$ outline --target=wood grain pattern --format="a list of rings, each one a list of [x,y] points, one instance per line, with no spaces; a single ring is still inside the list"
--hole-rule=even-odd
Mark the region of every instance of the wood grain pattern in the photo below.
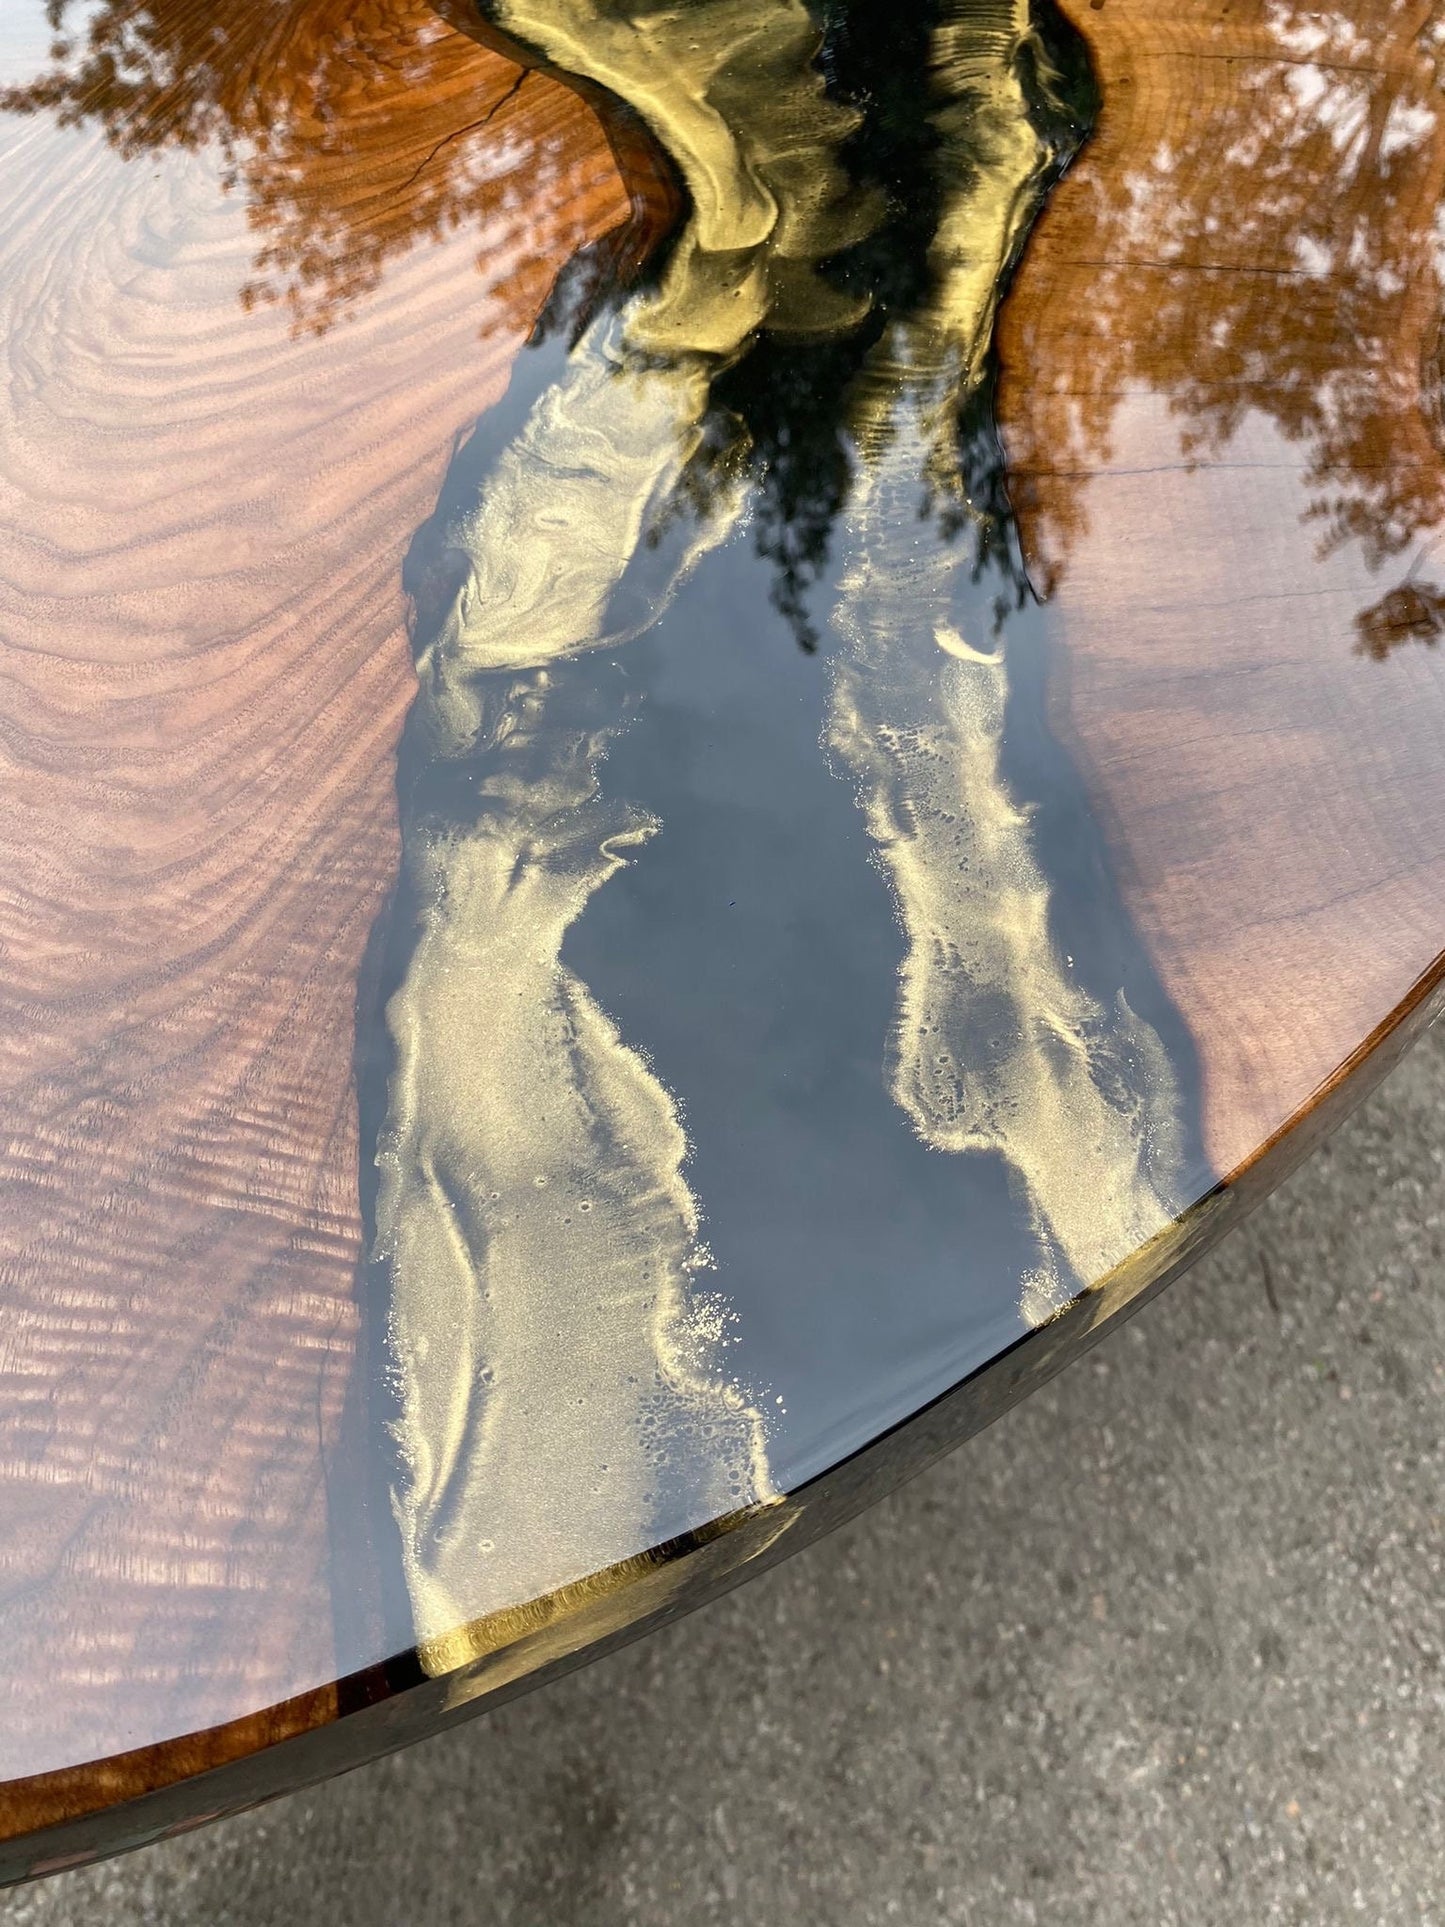
[[[0,1054],[5,1123],[0,1224],[0,1780],[207,1729],[332,1682],[352,1662],[333,1642],[324,1478],[356,1357],[357,1157],[352,1065],[357,965],[395,866],[392,750],[412,685],[400,572],[407,538],[430,510],[452,441],[496,395],[558,264],[628,212],[598,125],[569,93],[459,36],[417,0],[302,0],[283,6],[146,1],[155,43],[145,84],[86,99],[73,132],[15,109],[0,118],[0,409]],[[218,75],[201,41],[220,27],[229,58]]]
[[[1445,868],[1445,664],[1438,653],[1445,491],[1440,442],[1440,288],[1434,218],[1445,184],[1438,10],[1413,0],[1335,6],[1064,0],[1093,49],[1104,100],[1093,141],[1043,217],[1003,316],[1001,421],[1031,569],[1062,619],[1064,665],[1054,689],[1056,727],[1084,768],[1135,920],[1195,1038],[1203,1070],[1206,1147],[1221,1174],[1245,1166],[1391,1015],[1437,959]]]
[[[345,1403],[360,1387],[358,1151],[351,1064],[362,950],[396,868],[392,752],[411,689],[401,565],[458,435],[495,397],[558,267],[603,236],[598,270],[632,262],[675,206],[675,184],[628,126],[488,47],[464,0],[107,0],[95,60],[82,49],[51,79],[41,0],[23,0],[27,31],[0,31],[0,428],[0,1064],[7,1126],[0,1172],[0,1781],[39,1775],[0,1818],[14,1833],[234,1759],[338,1714],[337,1676],[377,1656],[338,1645],[327,1539]],[[1438,25],[1423,0],[1363,0],[1322,10],[1267,0],[1059,0],[1093,47],[1104,94],[1099,130],[1036,232],[1003,314],[1001,417],[1028,560],[1060,623],[1052,719],[1087,780],[1131,913],[1194,1039],[1203,1072],[1207,1150],[1220,1173],[1240,1173],[1378,1040],[1438,965],[1445,858],[1445,576],[1436,211],[1445,188]],[[141,33],[148,59],[120,76],[103,60],[105,23]]]

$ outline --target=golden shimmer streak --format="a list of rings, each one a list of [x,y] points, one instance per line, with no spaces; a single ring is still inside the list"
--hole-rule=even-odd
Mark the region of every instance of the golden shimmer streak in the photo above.
[[[446,1709],[451,1710],[616,1634],[704,1590],[719,1586],[741,1567],[763,1556],[802,1516],[796,1502],[782,1500],[718,1517],[683,1540],[659,1545],[528,1604],[459,1628],[454,1635],[428,1647],[428,1666],[433,1675],[449,1674]]]
[[[406,876],[420,911],[413,949],[386,1014],[396,1056],[378,1157],[377,1256],[387,1267],[400,1467],[393,1498],[423,1663],[441,1673],[518,1638],[544,1600],[582,1599],[598,1573],[629,1574],[636,1554],[662,1539],[774,1500],[762,1416],[722,1369],[728,1309],[690,1282],[701,1261],[697,1207],[681,1172],[687,1143],[670,1095],[560,958],[565,931],[655,822],[601,801],[596,769],[626,712],[567,676],[567,659],[626,639],[614,612],[635,559],[655,549],[644,622],[655,620],[699,552],[726,538],[742,506],[740,490],[715,492],[701,528],[665,513],[700,435],[712,373],[758,325],[829,331],[857,314],[814,273],[814,263],[862,229],[832,154],[857,118],[827,102],[812,64],[818,37],[803,7],[710,0],[685,16],[648,15],[635,25],[581,5],[506,7],[501,23],[550,61],[621,92],[660,134],[695,198],[660,286],[589,328],[468,511],[446,533],[461,579],[442,620],[418,640],[419,694],[410,732],[426,761],[466,765],[474,778],[464,819],[403,810]]]
[[[536,57],[625,99],[660,140],[690,192],[692,211],[655,286],[590,326],[445,542],[459,583],[442,617],[417,634],[420,693],[408,737],[425,768],[464,773],[465,804],[402,800],[407,884],[419,909],[412,951],[387,1013],[396,1056],[379,1159],[378,1254],[389,1272],[400,1464],[394,1497],[423,1662],[440,1673],[491,1655],[637,1576],[660,1541],[774,1502],[762,1416],[724,1370],[727,1306],[692,1288],[702,1256],[680,1122],[668,1092],[560,958],[566,930],[656,822],[602,798],[597,770],[626,714],[626,687],[595,656],[656,619],[698,554],[728,537],[744,508],[742,470],[698,494],[689,487],[715,380],[759,335],[837,335],[863,312],[819,273],[819,264],[868,232],[881,209],[839,163],[859,115],[829,99],[814,65],[818,30],[797,0],[699,0],[691,7],[625,12],[600,0],[497,0],[491,17]],[[982,382],[999,294],[1056,161],[1033,110],[1049,71],[1022,0],[959,0],[941,10],[922,105],[932,122],[942,203],[924,301],[887,323],[846,403],[856,469],[841,526],[845,552],[828,744],[851,776],[893,886],[907,940],[892,1054],[891,1090],[925,1141],[942,1151],[1000,1152],[1016,1172],[1037,1229],[1039,1257],[1022,1309],[1039,1322],[1170,1224],[1164,1178],[1174,1153],[1174,1085],[1160,1041],[1121,1004],[1107,1011],[1075,983],[1050,931],[1051,892],[1000,761],[1008,683],[1003,645],[961,635],[953,610],[968,561],[947,535],[970,517],[960,478],[959,410]]]
[[[958,415],[984,377],[998,302],[1055,160],[1029,111],[1023,54],[1039,62],[1027,0],[959,0],[936,36],[934,68],[944,207],[931,252],[932,296],[885,333],[860,381],[855,406],[861,461],[846,519],[844,580],[836,621],[847,645],[835,665],[828,744],[851,777],[890,878],[907,943],[890,1064],[892,1092],[926,1142],[944,1151],[998,1151],[1021,1181],[1038,1237],[1039,1264],[1023,1283],[1021,1311],[1038,1324],[1173,1222],[1167,1175],[1178,1159],[1177,1093],[1160,1039],[1122,1000],[1106,1010],[1075,981],[1050,931],[1051,889],[1036,854],[1029,812],[1013,798],[1000,766],[1009,677],[1003,637],[964,639],[953,620],[960,561],[936,529],[935,516],[968,524],[957,453]]]
[[[592,894],[657,826],[645,815],[601,801],[596,770],[621,716],[578,715],[558,665],[609,638],[606,604],[675,474],[706,387],[694,366],[638,372],[620,365],[611,327],[596,324],[498,465],[482,503],[449,534],[470,565],[438,634],[419,651],[419,718],[431,757],[468,760],[476,774],[467,822],[434,817],[406,825],[407,879],[422,909],[412,955],[387,1011],[396,1056],[379,1164],[378,1239],[391,1283],[390,1342],[400,1404],[397,1515],[423,1660],[443,1671],[505,1625],[505,1613],[625,1560],[654,1539],[664,1481],[689,1524],[771,1498],[760,1415],[718,1369],[727,1318],[689,1283],[699,1261],[697,1208],[681,1172],[686,1143],[671,1097],[560,958],[564,935]]]
[[[630,316],[627,336],[633,348],[653,354],[731,356],[758,327],[805,334],[829,333],[857,321],[865,310],[818,277],[817,264],[866,234],[878,211],[872,199],[853,192],[835,154],[858,124],[858,114],[828,99],[813,63],[819,47],[818,27],[800,0],[702,0],[662,7],[608,5],[608,0],[497,0],[490,10],[498,25],[560,70],[606,88],[634,108],[676,164],[690,197],[691,216],[673,248],[659,289]]]

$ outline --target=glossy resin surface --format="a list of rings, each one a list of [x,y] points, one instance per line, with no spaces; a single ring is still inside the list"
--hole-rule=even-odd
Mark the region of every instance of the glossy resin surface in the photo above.
[[[0,1866],[15,1878],[188,1824],[392,1746],[677,1611],[804,1541],[994,1415],[1180,1267],[1324,1128],[1434,1007],[1445,841],[1439,207],[1445,170],[1437,26],[1430,8],[936,0],[906,7],[699,0],[674,12],[580,0],[17,1],[0,26],[0,1030],[7,1119],[0,1238]]]

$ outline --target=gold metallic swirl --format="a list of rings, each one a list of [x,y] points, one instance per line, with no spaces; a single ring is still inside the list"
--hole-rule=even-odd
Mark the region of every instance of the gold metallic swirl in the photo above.
[[[817,335],[854,324],[864,309],[818,276],[817,264],[865,234],[877,215],[876,203],[852,190],[836,152],[858,125],[858,113],[828,99],[815,65],[819,29],[801,0],[696,0],[666,6],[612,5],[606,0],[499,0],[490,10],[498,25],[561,71],[601,86],[630,104],[678,167],[691,200],[691,215],[669,258],[661,287],[628,318],[630,345],[656,355],[730,355],[764,322],[773,330]]]
[[[404,822],[407,884],[421,907],[413,950],[387,1013],[396,1058],[379,1161],[378,1254],[388,1267],[401,1467],[394,1499],[423,1660],[445,1671],[509,1625],[507,1614],[623,1562],[656,1539],[772,1498],[761,1417],[722,1370],[727,1308],[691,1285],[700,1262],[697,1209],[681,1170],[687,1144],[670,1095],[560,959],[564,933],[603,883],[658,826],[643,814],[601,802],[596,769],[625,713],[577,696],[565,659],[613,639],[607,603],[677,474],[706,389],[695,363],[641,372],[621,362],[615,324],[597,323],[498,464],[480,504],[448,533],[469,564],[445,618],[419,650],[420,688],[412,731],[432,760],[466,762],[474,776],[464,821],[435,813]]]
[[[958,419],[984,378],[999,299],[1056,160],[1036,125],[1029,94],[1050,79],[1025,0],[955,0],[935,38],[933,72],[944,206],[931,251],[932,293],[918,309],[889,326],[860,379],[854,405],[861,458],[846,516],[846,568],[836,621],[847,645],[836,661],[828,745],[849,774],[890,878],[907,942],[890,1063],[892,1092],[923,1140],[941,1150],[1001,1152],[1017,1175],[1035,1224],[1040,1262],[1024,1282],[1021,1311],[1038,1324],[1161,1232],[1176,1216],[1168,1179],[1178,1160],[1178,1097],[1171,1065],[1158,1035],[1122,999],[1106,1010],[1077,983],[1050,930],[1052,890],[1037,855],[1029,811],[1014,798],[999,766],[1009,682],[1002,634],[962,637],[953,615],[961,559],[929,522],[968,526],[958,455]]]
[[[840,155],[860,116],[827,96],[815,64],[819,33],[799,0],[706,0],[665,8],[603,0],[495,0],[490,18],[541,60],[620,96],[656,135],[688,188],[692,210],[656,285],[589,327],[444,543],[458,573],[450,603],[416,638],[420,689],[408,740],[426,766],[465,774],[465,804],[402,800],[405,864],[416,935],[387,1016],[396,1055],[379,1155],[378,1256],[388,1272],[400,1466],[393,1495],[423,1660],[436,1672],[476,1663],[635,1575],[659,1541],[774,1503],[763,1417],[726,1371],[727,1304],[696,1289],[699,1212],[683,1175],[685,1138],[670,1094],[561,959],[563,938],[588,901],[658,824],[602,799],[597,772],[627,702],[594,653],[656,619],[697,557],[729,535],[744,507],[742,470],[703,490],[689,487],[715,377],[759,335],[835,335],[863,313],[819,268],[879,219],[876,198],[852,185]],[[840,409],[854,450],[828,746],[853,782],[894,891],[907,941],[889,1071],[893,1095],[925,1141],[943,1152],[993,1150],[1009,1161],[1036,1225],[1039,1259],[1021,1307],[1037,1323],[1167,1227],[1177,1102],[1160,1040],[1120,1002],[1106,1010],[1075,982],[1051,932],[1051,895],[1030,822],[1000,768],[1008,679],[1002,643],[961,633],[954,607],[970,510],[960,478],[958,418],[983,378],[999,296],[1056,161],[1035,109],[1049,72],[1023,0],[955,0],[941,8],[919,102],[932,121],[942,202],[925,298],[888,321]]]
[[[924,1141],[942,1151],[997,1151],[1018,1176],[1037,1233],[1039,1264],[1024,1280],[1020,1307],[1031,1324],[1043,1321],[1166,1227],[1175,1213],[1160,1179],[1174,1162],[1177,1134],[1174,1076],[1158,1035],[1120,999],[1106,1010],[1076,982],[1050,931],[1051,888],[1035,853],[1029,813],[1016,802],[999,767],[1008,683],[1005,651],[972,647],[950,626],[951,576],[936,551],[909,554],[898,511],[916,516],[916,467],[908,490],[890,489],[883,473],[872,477],[850,520],[853,544],[837,620],[850,646],[835,667],[828,745],[849,773],[890,879],[907,943],[889,1065],[892,1092]]]
[[[560,959],[565,931],[655,822],[600,802],[596,768],[624,714],[581,698],[567,659],[626,639],[616,612],[633,562],[652,545],[671,561],[645,595],[641,620],[654,621],[700,552],[726,538],[742,505],[739,489],[710,490],[706,521],[668,524],[667,508],[699,439],[712,371],[758,326],[829,331],[857,315],[813,270],[867,222],[833,156],[857,117],[827,101],[812,64],[819,36],[801,5],[719,0],[631,21],[603,7],[526,3],[499,9],[500,24],[554,64],[616,89],[661,136],[694,198],[660,285],[589,328],[445,543],[461,573],[442,619],[416,640],[420,688],[409,736],[427,760],[468,765],[474,778],[465,820],[402,808],[406,872],[419,928],[387,1016],[396,1059],[378,1156],[377,1256],[387,1269],[400,1468],[393,1499],[423,1662],[441,1672],[519,1635],[548,1599],[572,1598],[658,1541],[774,1500],[761,1414],[723,1369],[729,1311],[692,1282],[701,1262],[697,1207],[682,1174],[686,1140],[667,1090]]]

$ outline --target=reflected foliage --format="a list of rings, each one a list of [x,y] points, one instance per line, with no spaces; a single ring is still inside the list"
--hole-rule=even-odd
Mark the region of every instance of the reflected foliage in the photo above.
[[[808,595],[829,564],[832,529],[846,505],[857,459],[851,415],[854,382],[889,329],[922,317],[934,285],[930,254],[947,196],[963,187],[957,137],[946,154],[939,124],[971,110],[970,76],[942,63],[939,46],[966,11],[943,0],[919,0],[902,7],[885,0],[831,0],[823,11],[819,62],[831,95],[858,114],[858,127],[839,154],[860,199],[880,209],[863,240],[820,266],[823,274],[865,310],[865,320],[830,340],[762,330],[743,355],[714,379],[704,440],[684,487],[696,511],[706,514],[713,494],[731,487],[740,466],[751,482],[755,548],[774,570],[773,602],[805,650],[818,646]],[[963,541],[975,580],[987,571],[997,578],[997,620],[1032,593],[1018,548],[995,419],[992,360],[980,384],[960,387],[954,426],[940,478],[921,459],[919,512],[941,542]],[[1048,39],[1027,38],[1018,49],[1035,122],[1051,140],[1060,172],[1082,140],[1096,110],[1095,91],[1084,45],[1051,4],[1037,9]]]
[[[1191,117],[1173,138],[1129,165],[1086,170],[1072,187],[1070,252],[1091,265],[1090,298],[1070,320],[1068,382],[1028,401],[1027,445],[1012,449],[1021,469],[1059,480],[1110,462],[1116,409],[1126,392],[1152,391],[1167,400],[1185,462],[1216,460],[1253,412],[1263,415],[1299,450],[1321,557],[1355,543],[1372,571],[1404,552],[1445,515],[1441,465],[1421,408],[1421,370],[1407,361],[1410,339],[1432,341],[1439,308],[1433,216],[1442,188],[1439,51],[1416,0],[1393,0],[1367,35],[1343,4],[1322,9],[1284,0],[1257,0],[1230,13],[1231,44],[1249,52],[1211,68],[1190,57]],[[1031,528],[1048,588],[1087,525],[1087,492],[1076,486],[1044,487]],[[1361,618],[1364,653],[1381,656],[1400,639],[1434,633],[1440,592],[1412,582]],[[1192,55],[1187,31],[1209,32],[1214,13],[1190,4],[1177,44]],[[1425,368],[1426,391],[1438,388],[1439,368]],[[1118,114],[1127,117],[1127,95],[1118,88]]]
[[[746,354],[713,383],[713,404],[687,487],[704,514],[714,485],[726,487],[741,464],[754,484],[754,548],[774,569],[773,601],[804,649],[815,650],[819,636],[808,610],[809,593],[829,561],[831,531],[847,500],[854,460],[845,407],[850,385],[891,320],[911,312],[928,293],[927,258],[943,202],[935,160],[940,140],[926,111],[931,47],[940,9],[936,2],[902,8],[877,0],[834,0],[826,17],[819,59],[832,95],[858,111],[861,123],[840,154],[860,196],[873,195],[880,212],[866,238],[822,268],[825,275],[866,307],[866,320],[838,339],[819,341],[763,333]]]
[[[452,29],[470,18],[469,0],[284,0],[281,5],[234,0],[45,0],[54,37],[49,65],[27,85],[0,92],[0,110],[100,125],[117,151],[134,160],[166,146],[219,151],[229,187],[243,194],[259,243],[245,305],[284,304],[298,331],[323,332],[379,283],[388,263],[421,240],[470,229],[489,235],[478,267],[536,313],[563,254],[582,247],[554,215],[570,203],[565,154],[513,133],[515,110],[533,76],[490,61],[478,96],[478,48]],[[846,405],[851,383],[886,329],[918,309],[929,293],[928,253],[942,206],[937,113],[967,103],[940,80],[936,51],[948,0],[825,0],[819,7],[820,65],[830,95],[856,112],[859,125],[840,155],[859,200],[877,210],[862,240],[818,267],[862,321],[811,337],[763,328],[717,369],[701,444],[674,509],[706,518],[743,472],[751,484],[754,545],[773,570],[773,599],[805,649],[817,646],[808,595],[828,564],[831,531],[847,499],[855,458]],[[988,384],[961,399],[953,486],[928,505],[940,539],[973,538],[975,567],[1001,571],[1000,609],[1029,592],[1012,533]],[[620,289],[608,251],[591,249],[566,280],[549,320],[574,323]],[[1075,146],[1093,106],[1081,45],[1049,7],[1051,31],[1070,54],[1067,88],[1039,105],[1072,128],[1063,150]]]
[[[1356,618],[1356,653],[1382,663],[1401,644],[1414,641],[1433,647],[1445,632],[1445,592],[1432,584],[1408,578]]]
[[[1013,450],[1023,471],[1072,475],[1109,462],[1118,397],[1133,388],[1161,393],[1177,420],[1182,460],[1215,459],[1256,410],[1300,449],[1322,555],[1356,542],[1372,570],[1399,556],[1445,516],[1440,464],[1420,413],[1418,372],[1400,361],[1419,303],[1439,304],[1430,213],[1441,192],[1439,55],[1414,0],[1394,0],[1390,31],[1365,38],[1344,7],[1319,10],[1288,0],[1255,0],[1240,35],[1255,56],[1231,63],[1183,135],[1123,169],[1087,169],[1071,192],[1087,258],[1100,263],[1088,306],[1072,318],[1068,386],[1030,400],[1029,444]],[[0,92],[0,109],[100,124],[119,152],[133,158],[167,145],[218,149],[259,237],[246,303],[284,303],[299,329],[323,332],[416,242],[463,229],[489,233],[478,267],[535,309],[555,268],[556,229],[539,226],[536,210],[566,205],[565,156],[512,131],[529,73],[488,65],[488,90],[477,95],[477,50],[419,0],[45,0],[55,38],[48,67],[27,85]],[[805,648],[816,644],[808,593],[823,572],[854,462],[845,404],[850,383],[887,326],[922,302],[940,203],[931,54],[942,1],[824,0],[820,62],[831,92],[862,116],[842,157],[859,190],[883,209],[867,237],[821,271],[867,309],[863,323],[823,340],[763,332],[716,377],[706,431],[684,492],[698,514],[745,469],[754,485],[753,540],[774,571],[775,601]],[[1012,539],[988,396],[971,398],[957,441],[966,526],[984,563],[1003,567],[1007,599],[1028,593]],[[1087,521],[1087,491],[1064,486],[1037,492],[1035,579],[1047,594]],[[1440,591],[1411,578],[1360,618],[1361,650],[1376,657],[1428,631]],[[1082,60],[1058,111],[1088,121]],[[952,505],[935,505],[944,535],[960,533]],[[1440,387],[1433,355],[1425,386]]]
[[[487,232],[479,269],[535,312],[556,265],[537,251],[556,249],[559,225],[536,215],[568,204],[567,155],[515,130],[514,115],[531,76],[483,53],[418,0],[184,0],[45,0],[54,37],[48,67],[27,84],[0,91],[0,112],[53,115],[62,125],[98,124],[121,155],[134,160],[169,146],[220,153],[226,187],[243,194],[259,243],[245,304],[285,304],[299,331],[322,333],[379,283],[388,264],[418,243],[459,231]]]

